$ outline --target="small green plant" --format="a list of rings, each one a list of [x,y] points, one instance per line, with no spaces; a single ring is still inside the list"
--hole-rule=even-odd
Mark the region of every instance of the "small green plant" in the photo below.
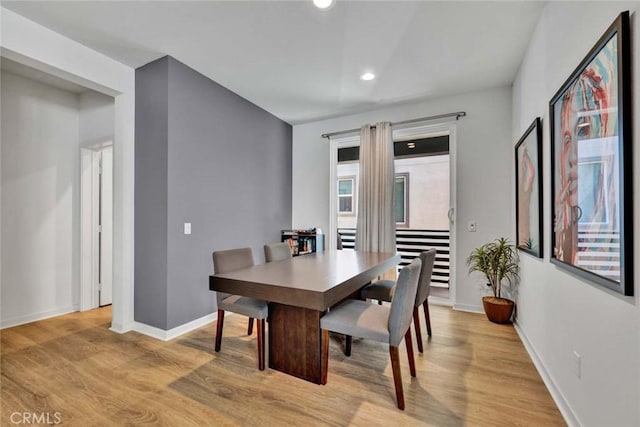
[[[501,298],[503,281],[510,287],[519,280],[519,274],[518,255],[514,245],[510,244],[506,238],[499,238],[478,248],[474,249],[467,259],[467,264],[469,267],[469,273],[476,272],[482,273],[493,290],[494,297]]]

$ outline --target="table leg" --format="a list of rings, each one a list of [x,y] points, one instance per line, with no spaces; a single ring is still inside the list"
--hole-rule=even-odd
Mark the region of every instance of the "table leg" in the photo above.
[[[321,359],[321,344],[320,319],[322,312],[315,310],[275,303],[269,303],[269,367],[317,384],[322,384]]]

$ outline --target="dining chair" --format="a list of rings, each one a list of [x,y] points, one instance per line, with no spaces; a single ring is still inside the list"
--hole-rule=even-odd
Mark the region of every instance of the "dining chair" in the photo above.
[[[287,242],[277,243],[264,245],[264,249],[265,259],[267,263],[270,262],[278,261],[287,259],[292,258],[291,248]]]
[[[432,335],[428,303],[428,298],[430,291],[431,278],[435,261],[436,253],[436,249],[432,248],[419,254],[422,264],[417,294],[413,311],[413,320],[416,336],[418,351],[423,354],[423,346],[419,314],[419,309],[421,305],[424,312],[428,336]],[[364,299],[377,299],[380,305],[384,301],[388,302],[393,300],[396,282],[391,280],[379,280],[363,288],[360,295]],[[350,354],[349,344],[347,350]]]
[[[348,300],[333,308],[321,318],[320,325],[322,332],[321,384],[326,384],[328,371],[329,339],[329,331],[352,336],[388,343],[393,375],[398,409],[404,410],[405,404],[400,367],[398,347],[404,336],[408,357],[411,376],[416,377],[415,363],[412,344],[410,327],[412,314],[412,307],[416,297],[421,264],[420,258],[416,258],[401,270],[397,283],[393,301],[390,306],[379,306],[360,300]]]
[[[216,296],[218,309],[218,314],[215,345],[215,352],[220,351],[225,311],[229,311],[249,317],[251,322],[254,318],[258,320],[257,324],[258,354],[258,362],[259,370],[265,370],[265,347],[264,343],[265,329],[265,320],[268,315],[268,306],[267,302],[257,299],[220,292],[216,292]],[[240,248],[231,250],[219,251],[215,251],[212,255],[215,274],[221,274],[250,267],[254,265],[253,254],[251,248]]]

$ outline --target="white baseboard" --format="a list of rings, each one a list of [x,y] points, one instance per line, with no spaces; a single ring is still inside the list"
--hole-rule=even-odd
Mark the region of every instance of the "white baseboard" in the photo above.
[[[454,304],[453,307],[455,310],[469,312],[483,314],[484,312],[483,308],[481,306],[465,304]]]
[[[439,297],[429,296],[428,299],[429,304],[432,305],[445,306],[452,307],[453,303],[448,299],[441,298]]]
[[[17,326],[62,315],[67,314],[73,312],[79,311],[79,305],[73,305],[71,306],[63,307],[52,310],[20,316],[8,319],[3,319],[0,323],[0,329],[3,329],[15,326]]]
[[[134,330],[134,322],[130,322],[124,325],[119,324],[112,321],[111,326],[109,329],[114,332],[121,334]]]
[[[169,341],[179,336],[192,331],[217,320],[217,312],[215,312],[194,320],[169,330],[165,330],[138,322],[133,322],[133,326],[132,330],[163,341]]]
[[[515,320],[513,324],[520,339],[531,358],[537,370],[550,393],[554,401],[558,407],[565,421],[570,427],[583,425],[579,422],[578,418],[559,389],[555,384],[555,382],[524,332],[519,326]]]

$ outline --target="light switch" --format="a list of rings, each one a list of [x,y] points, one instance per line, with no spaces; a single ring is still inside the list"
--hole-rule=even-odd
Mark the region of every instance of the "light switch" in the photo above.
[[[190,235],[191,233],[191,223],[184,223],[184,234],[186,235]]]

